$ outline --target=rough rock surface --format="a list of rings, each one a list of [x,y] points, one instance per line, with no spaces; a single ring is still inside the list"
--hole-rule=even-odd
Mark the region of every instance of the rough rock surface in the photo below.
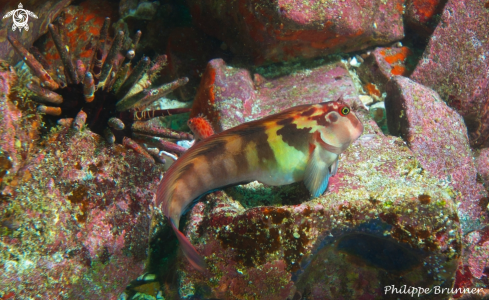
[[[391,1],[360,1],[356,0],[340,1],[302,1],[288,0],[272,1],[256,0],[252,1],[242,0],[225,1],[221,0],[186,0],[195,21],[205,32],[222,40],[229,46],[232,52],[246,57],[250,57],[258,64],[270,61],[285,61],[296,58],[308,58],[340,52],[349,52],[387,43],[402,39],[403,35],[403,25],[402,20],[403,2],[399,0]]]
[[[432,34],[439,20],[439,16],[443,10],[444,5],[446,4],[447,0],[406,0],[406,7],[404,17],[407,26],[411,27],[412,29],[416,31],[419,35],[427,37]]]
[[[30,81],[31,75],[27,70],[27,66],[21,62],[14,68],[6,62],[0,60],[0,121],[0,150],[3,162],[0,168],[0,191],[2,188],[2,177],[14,174],[22,167],[25,161],[31,154],[35,147],[35,142],[39,136],[38,130],[41,124],[41,119],[35,112],[36,107],[30,99],[31,94],[23,85]]]
[[[489,35],[489,10],[486,2],[475,0],[464,1],[450,0],[444,8],[441,21],[435,30],[423,55],[411,78],[420,83],[437,91],[443,100],[462,115],[467,123],[470,134],[470,141],[472,146],[489,146]]]
[[[396,76],[389,83],[387,87],[387,97],[385,102],[389,132],[394,135],[400,135],[405,140],[424,168],[441,180],[452,186],[462,194],[458,198],[462,203],[459,209],[459,214],[464,231],[467,232],[480,226],[481,210],[478,204],[481,198],[486,196],[483,186],[476,181],[477,172],[468,142],[467,131],[463,120],[457,112],[447,106],[436,92],[413,81],[406,77]]]
[[[408,57],[412,54],[411,50],[407,47],[388,47],[386,48],[377,48],[373,51],[371,53],[360,66],[357,71],[358,74],[363,84],[364,90],[370,95],[375,98],[380,98],[381,94],[385,92],[385,86],[392,76],[401,75],[406,76],[412,72],[412,69],[407,64]]]
[[[327,64],[320,60],[312,62],[310,66],[303,66],[298,63],[295,67],[291,65],[292,72],[284,76],[278,68],[263,70],[263,75],[257,73],[252,76],[248,70],[227,66],[222,59],[214,59],[209,62],[203,76],[192,109],[191,118],[202,112],[211,122],[217,131],[228,129],[244,122],[256,119],[279,112],[290,107],[303,104],[317,103],[341,98],[347,101],[359,100],[351,77],[343,63],[336,61]]]
[[[7,39],[7,35],[10,34],[17,38],[24,47],[29,49],[38,38],[47,32],[49,24],[57,17],[61,10],[70,4],[72,0],[43,1],[31,0],[22,1],[24,9],[31,11],[39,17],[37,19],[30,17],[28,21],[29,29],[27,34],[23,28],[20,33],[18,28],[14,33],[12,30],[13,21],[12,17],[5,19],[0,22],[0,57],[12,63],[14,63],[22,58],[16,54]],[[2,1],[0,4],[0,12],[2,12],[2,16],[12,10],[18,9],[19,1]]]
[[[193,208],[185,231],[200,253],[204,255],[209,271],[204,275],[196,271],[181,256],[179,291],[181,297],[198,297],[228,299],[240,299],[249,295],[261,299],[291,299],[303,295],[313,299],[370,299],[383,297],[383,287],[390,284],[450,287],[453,282],[461,247],[454,193],[435,177],[422,169],[413,154],[399,138],[383,136],[374,122],[358,112],[365,123],[367,136],[354,143],[341,157],[338,174],[332,178],[327,193],[310,201],[308,191],[300,184],[282,187],[268,187],[255,183],[212,194]],[[425,299],[441,299],[439,295],[431,295]]]
[[[11,71],[9,65],[5,62],[1,60],[0,81],[0,118],[2,121],[2,126],[0,126],[0,146],[2,159],[0,175],[0,185],[3,177],[8,172],[15,172],[19,169],[21,159],[20,155],[17,155],[16,136],[22,137],[19,131],[20,121],[22,115],[20,111],[9,99],[12,87],[17,77],[15,71]]]
[[[469,145],[466,128],[462,118],[459,114],[444,103],[436,92],[409,79],[401,76],[396,76],[387,85],[387,97],[385,101],[387,113],[389,132],[395,135],[401,135],[420,162],[423,168],[447,185],[451,185],[457,192],[458,212],[462,229],[465,234],[470,233],[470,237],[465,237],[463,263],[457,274],[456,287],[470,287],[474,285],[480,287],[483,283],[477,283],[483,274],[482,270],[489,269],[489,261],[481,256],[484,252],[476,245],[486,245],[487,237],[479,231],[487,231],[488,226],[487,194],[482,184],[477,182],[477,171]],[[464,272],[465,266],[470,271]],[[467,272],[471,272],[469,276]]]
[[[79,132],[72,129],[64,128],[50,134],[41,142],[39,150],[15,176],[8,184],[8,192],[0,202],[0,290],[15,295],[15,299],[25,299],[39,297],[46,299],[116,299],[130,281],[136,278],[143,272],[147,253],[148,229],[150,225],[153,193],[160,179],[161,170],[139,155],[118,145],[108,148],[101,137],[86,130]]]
[[[106,1],[91,0],[87,0],[75,5],[70,5],[62,10],[56,24],[61,26],[58,30],[62,32],[63,40],[70,50],[70,53],[75,64],[77,59],[82,60],[85,65],[89,65],[91,59],[92,59],[101,28],[106,17],[110,18],[115,21],[116,11],[116,6]],[[55,76],[57,68],[63,68],[62,62],[50,33],[40,38],[36,45],[39,45],[39,50],[43,55],[45,68],[51,71]]]
[[[483,183],[485,184],[486,190],[488,190],[489,192],[489,148],[485,148],[481,150],[480,149],[480,153],[478,153],[478,157],[476,159],[476,167]]]

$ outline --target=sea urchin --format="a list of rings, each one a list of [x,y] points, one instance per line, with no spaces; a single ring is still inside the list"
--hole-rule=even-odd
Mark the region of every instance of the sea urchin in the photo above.
[[[27,87],[35,94],[35,101],[43,104],[37,107],[38,112],[46,115],[48,119],[55,120],[59,124],[73,127],[80,130],[86,125],[91,131],[104,136],[108,143],[121,143],[152,160],[162,161],[157,151],[149,151],[142,143],[181,155],[186,149],[164,139],[166,138],[192,140],[192,135],[182,132],[177,132],[151,122],[152,118],[185,111],[185,109],[144,111],[153,102],[188,82],[186,77],[155,87],[151,86],[159,71],[166,63],[166,55],[159,55],[152,64],[148,57],[143,57],[133,68],[131,62],[135,55],[135,50],[141,36],[141,31],[137,32],[133,40],[127,37],[123,31],[118,31],[111,43],[108,33],[110,19],[106,18],[100,32],[99,38],[91,60],[85,65],[81,59],[74,64],[68,47],[64,44],[57,26],[50,24],[49,30],[62,62],[63,70],[59,71],[56,80],[48,73],[41,63],[12,36],[8,36],[8,40],[36,77]]]

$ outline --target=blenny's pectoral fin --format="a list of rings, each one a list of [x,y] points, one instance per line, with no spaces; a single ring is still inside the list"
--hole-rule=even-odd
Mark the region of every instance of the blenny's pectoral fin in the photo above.
[[[202,257],[200,256],[195,248],[185,236],[182,232],[180,232],[173,222],[174,221],[170,220],[171,225],[177,237],[182,248],[184,254],[192,266],[199,271],[204,272],[206,268],[205,263]]]
[[[336,175],[338,169],[339,157],[338,155],[338,157],[331,166],[330,169],[330,175],[332,176]]]
[[[330,176],[329,166],[327,162],[321,159],[321,154],[322,148],[315,146],[314,149],[310,155],[309,160],[306,166],[304,177],[304,182],[306,186],[311,193],[313,198],[318,197],[323,194],[326,189],[327,188]]]

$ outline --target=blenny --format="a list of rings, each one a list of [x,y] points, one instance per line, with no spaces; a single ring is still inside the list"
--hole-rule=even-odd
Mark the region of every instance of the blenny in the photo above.
[[[204,261],[190,242],[178,229],[181,216],[202,196],[223,187],[257,180],[268,185],[278,186],[303,181],[313,197],[318,197],[326,190],[330,176],[337,172],[339,155],[363,133],[363,125],[350,109],[348,105],[342,101],[332,101],[318,104],[297,106],[259,120],[246,123],[214,135],[193,146],[178,159],[166,173],[158,188],[156,198],[156,206],[161,208],[164,214],[170,221],[171,225],[177,236],[185,255],[192,266],[201,271],[205,270]]]

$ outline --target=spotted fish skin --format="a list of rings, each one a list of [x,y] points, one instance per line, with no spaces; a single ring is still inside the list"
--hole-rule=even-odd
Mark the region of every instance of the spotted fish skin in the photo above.
[[[339,155],[355,140],[363,133],[363,125],[343,101],[333,101],[317,104],[297,106],[259,120],[249,122],[211,136],[190,148],[168,170],[158,188],[156,198],[156,206],[161,208],[164,214],[169,220],[180,242],[183,251],[190,263],[197,269],[203,271],[205,267],[203,260],[189,241],[178,229],[180,218],[195,200],[210,191],[231,185],[257,180],[265,184],[277,186],[303,181],[314,197],[321,195],[327,188],[329,177],[337,172]]]

